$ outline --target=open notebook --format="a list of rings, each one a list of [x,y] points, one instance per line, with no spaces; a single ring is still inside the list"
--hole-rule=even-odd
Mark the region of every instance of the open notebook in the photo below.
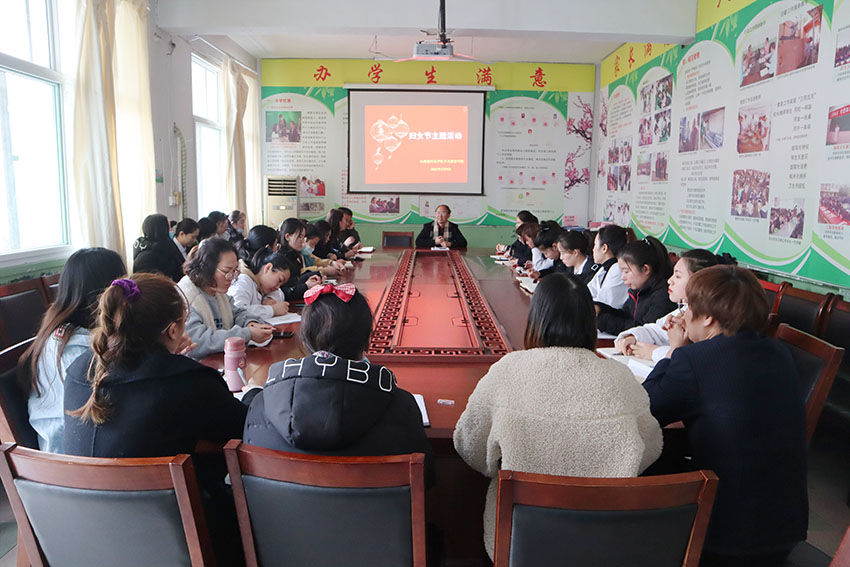
[[[615,348],[610,347],[606,348],[600,348],[596,351],[608,358],[626,365],[640,382],[644,381],[654,368],[654,362],[631,356],[623,355],[617,353]]]

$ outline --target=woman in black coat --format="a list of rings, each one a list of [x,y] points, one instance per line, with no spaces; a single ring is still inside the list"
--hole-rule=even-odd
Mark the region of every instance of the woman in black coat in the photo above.
[[[167,217],[161,214],[153,214],[145,218],[143,222],[143,236],[138,238],[133,244],[133,272],[138,273],[160,273],[176,282],[182,278],[184,258],[169,237],[169,225]]]
[[[623,281],[628,287],[628,299],[620,310],[605,304],[597,303],[597,326],[600,331],[616,335],[625,330],[655,321],[674,310],[676,306],[669,299],[667,281],[673,272],[668,252],[662,243],[652,236],[627,244],[618,252],[617,259]]]
[[[193,346],[185,333],[185,319],[188,313],[182,296],[171,281],[159,275],[135,274],[132,278],[115,280],[101,295],[96,326],[92,331],[91,351],[80,356],[69,368],[65,383],[65,411],[64,449],[67,454],[91,457],[159,457],[183,453],[192,454],[198,442],[203,440],[221,443],[240,437],[249,403],[260,389],[257,385],[244,394],[243,403],[233,397],[220,375],[214,370],[179,354]],[[232,500],[224,484],[225,469],[223,459],[219,458],[196,462],[196,470],[217,553],[226,565],[239,558],[239,549]]]
[[[762,289],[754,275],[746,269],[729,266],[713,266],[693,274],[686,288],[690,308],[668,330],[671,346],[666,359],[661,360],[643,384],[650,398],[651,411],[661,425],[683,420],[692,450],[692,465],[697,469],[712,469],[719,477],[718,490],[705,542],[702,567],[731,566],[764,567],[781,565],[793,546],[807,537],[808,509],[806,475],[805,403],[794,361],[785,347],[775,340],[760,336],[769,308]]]
[[[306,306],[302,313],[301,340],[313,354],[301,359],[291,359],[271,365],[265,390],[252,401],[242,439],[248,444],[296,453],[354,456],[373,456],[430,452],[419,407],[412,395],[398,387],[393,373],[386,367],[368,362],[363,357],[372,328],[372,313],[367,301],[351,284],[327,285],[313,287],[304,295]],[[426,470],[430,470],[430,458],[426,458]]]

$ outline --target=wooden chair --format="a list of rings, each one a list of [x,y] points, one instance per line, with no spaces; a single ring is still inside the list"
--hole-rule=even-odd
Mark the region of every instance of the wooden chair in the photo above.
[[[781,323],[787,324],[801,331],[817,336],[824,313],[834,294],[822,294],[795,288],[791,286],[786,286],[777,297],[776,312]]]
[[[627,565],[631,567],[696,567],[699,562],[718,482],[716,475],[710,471],[635,478],[592,478],[560,477],[503,470],[499,472],[494,567],[554,564],[567,559],[578,566]]]
[[[17,363],[21,356],[30,346],[35,338],[31,338],[0,352],[0,442],[7,443],[14,443],[25,447],[37,449],[38,443],[37,434],[30,424],[28,417],[27,398],[22,390],[18,381],[17,370]]]
[[[850,566],[850,527],[848,527],[834,556],[831,560],[829,556],[807,542],[801,542],[793,549],[787,560],[781,567],[845,567]]]
[[[43,316],[48,306],[47,294],[39,277],[24,281],[0,286],[0,348],[4,348],[21,342],[36,335]]]
[[[388,232],[386,231],[382,233],[382,244],[383,248],[412,248],[414,244],[414,232]]]
[[[247,567],[287,565],[319,567],[348,564],[376,566],[405,565],[425,567],[425,540],[423,454],[376,457],[335,457],[285,453],[242,444],[240,440],[231,440],[224,449],[235,500]]]
[[[830,344],[841,347],[845,349],[845,355],[842,365],[847,372],[850,373],[850,302],[844,301],[841,296],[835,295],[826,310],[820,331],[819,336],[825,339]]]
[[[792,287],[792,283],[784,281],[778,284],[759,279],[759,281],[764,291],[766,297],[771,308],[771,313],[775,313],[782,293],[787,288]]]
[[[0,472],[25,548],[33,567],[69,565],[138,567],[154,565],[215,565],[193,467],[189,456],[136,459],[109,459],[78,457],[45,453],[5,443],[0,448]]]
[[[783,323],[778,326],[775,338],[785,343],[790,350],[799,374],[806,404],[806,420],[807,442],[810,442],[832,384],[844,353],[844,349],[832,345],[810,334],[801,331]]]
[[[55,300],[61,274],[57,273],[46,276],[42,276],[41,279],[43,287],[47,295],[48,303],[52,303]]]

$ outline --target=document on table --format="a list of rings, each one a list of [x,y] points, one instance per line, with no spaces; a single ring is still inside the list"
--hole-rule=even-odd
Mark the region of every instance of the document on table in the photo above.
[[[446,251],[451,250],[447,247],[432,246],[431,249],[433,251]]]
[[[266,324],[267,323],[274,326],[292,323],[296,323],[301,321],[301,315],[297,313],[287,313],[287,314],[280,316],[270,318],[266,320]]]
[[[376,247],[372,246],[365,246],[361,248],[360,248],[358,252],[366,254],[370,254],[374,252]]]
[[[617,335],[612,334],[597,330],[597,338],[600,339],[616,339]]]
[[[525,276],[522,276],[515,278],[519,281],[520,287],[533,294],[538,284],[534,281],[532,277]]]
[[[652,361],[646,360],[633,356],[629,356],[617,353],[615,348],[610,347],[606,348],[600,348],[596,351],[608,358],[626,365],[633,373],[638,381],[642,383],[655,367]]]
[[[490,255],[490,258],[498,260],[508,261],[511,259],[510,258],[504,255],[500,255],[498,254],[496,255]]]
[[[429,418],[425,404],[424,397],[420,394],[412,394],[416,401],[419,407],[422,417],[423,425],[427,427],[430,426]]]

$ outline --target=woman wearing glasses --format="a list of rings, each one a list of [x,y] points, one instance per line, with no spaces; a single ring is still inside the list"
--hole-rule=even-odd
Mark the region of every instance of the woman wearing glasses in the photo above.
[[[252,340],[260,344],[271,338],[273,328],[260,322],[258,318],[252,316],[243,308],[236,306],[226,292],[238,274],[238,260],[234,246],[223,239],[209,239],[202,244],[193,258],[184,265],[185,275],[177,285],[185,293],[190,309],[186,331],[197,346],[187,355],[198,360],[214,353],[223,351],[225,340],[230,337],[238,336],[247,341]]]

